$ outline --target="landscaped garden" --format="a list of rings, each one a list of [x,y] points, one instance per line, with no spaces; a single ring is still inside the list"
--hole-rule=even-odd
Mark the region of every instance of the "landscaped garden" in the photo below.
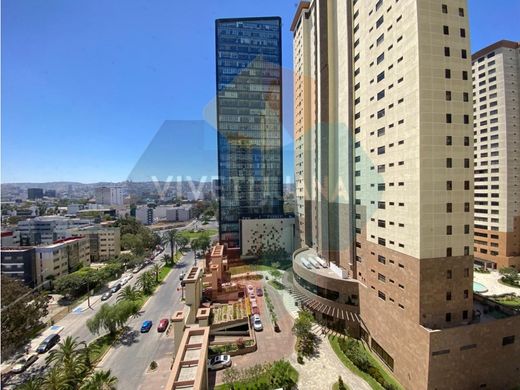
[[[244,301],[242,302],[238,302],[227,304],[215,305],[212,310],[213,314],[213,324],[217,324],[225,322],[247,318],[248,316],[248,311]]]
[[[215,387],[216,390],[266,390],[278,388],[290,389],[298,382],[298,374],[295,368],[288,362],[283,359],[278,361],[256,365],[249,368],[239,370],[232,367],[224,371],[223,379],[225,384]]]
[[[378,390],[384,389],[387,390],[401,390],[402,388],[398,383],[381,365],[371,354],[361,342],[355,339],[348,337],[329,336],[329,341],[333,350],[346,367],[366,381],[373,389]]]
[[[520,309],[520,296],[518,296],[514,294],[508,294],[510,295],[500,296],[502,297],[490,298],[493,300],[499,303],[512,308],[519,309]]]
[[[520,275],[517,270],[511,267],[507,267],[499,270],[499,273],[502,275],[499,281],[500,282],[505,285],[512,287],[520,288]]]
[[[236,342],[219,345],[210,346],[208,349],[210,355],[217,355],[225,353],[234,352],[254,345],[254,340],[250,339],[243,340],[243,338],[239,338]]]

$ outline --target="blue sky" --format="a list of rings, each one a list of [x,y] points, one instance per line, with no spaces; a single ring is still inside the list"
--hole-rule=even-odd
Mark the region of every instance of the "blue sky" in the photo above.
[[[292,84],[289,76],[292,65],[292,36],[289,29],[298,1],[268,0],[216,0],[190,1],[156,0],[2,0],[2,182],[39,182],[64,180],[86,182],[127,180],[145,153],[169,153],[159,147],[155,152],[151,146],[165,120],[203,120],[210,114],[215,94],[214,57],[214,19],[222,17],[281,16],[283,23],[283,66],[288,69],[284,74],[284,175],[292,176]],[[520,0],[469,0],[472,51],[502,39],[519,40],[517,18],[520,13]],[[199,132],[185,132],[177,147],[170,151],[175,154],[175,164],[170,175],[210,176],[216,173],[215,147],[206,136],[198,143]]]

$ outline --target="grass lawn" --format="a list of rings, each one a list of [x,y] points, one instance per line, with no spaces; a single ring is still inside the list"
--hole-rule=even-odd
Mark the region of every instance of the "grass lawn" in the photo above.
[[[173,266],[169,265],[165,265],[162,267],[161,268],[159,272],[159,282],[162,282],[173,268]]]
[[[198,232],[184,231],[180,232],[180,236],[181,235],[191,240],[194,239],[198,238],[203,235],[205,234],[211,237],[212,236],[218,233],[218,230],[214,229],[208,229],[206,230],[202,230]]]
[[[346,357],[339,346],[337,338],[333,336],[329,336],[329,341],[331,345],[332,349],[333,349],[337,356],[348,369],[363,379],[375,390],[379,390],[383,389],[384,390],[382,386],[372,377],[367,373],[360,370]]]
[[[117,336],[114,337],[109,334],[107,334],[96,339],[89,344],[89,346],[95,346],[97,350],[90,352],[90,358],[94,365],[96,364],[108,350],[111,347]]]
[[[514,308],[520,308],[520,297],[516,297],[508,296],[510,297],[497,298],[493,299],[500,303],[506,306],[508,306]]]
[[[273,287],[278,290],[284,290],[285,288],[285,286],[281,283],[275,280],[269,280],[268,283],[269,284]]]

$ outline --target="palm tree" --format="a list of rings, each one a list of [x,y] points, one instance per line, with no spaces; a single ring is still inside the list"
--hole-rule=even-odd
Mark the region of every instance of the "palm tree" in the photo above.
[[[88,370],[89,370],[90,361],[86,347],[86,343],[77,341],[77,337],[67,336],[64,341],[60,343],[56,349],[52,350],[46,359],[46,364],[49,365],[54,364],[54,367],[58,368],[65,380],[74,386],[74,384],[79,384]]]
[[[55,366],[46,374],[41,383],[42,386],[40,388],[44,390],[62,390],[66,388],[72,387],[74,386],[70,386],[69,381],[65,376],[61,368],[57,366]]]
[[[120,291],[117,297],[117,302],[124,300],[134,301],[138,300],[141,296],[141,293],[136,286],[126,286],[125,288]]]
[[[176,251],[175,251],[179,233],[178,233],[176,229],[172,229],[168,231],[167,231],[163,237],[163,244],[170,244],[171,252],[171,257],[173,261],[173,259]]]
[[[41,390],[42,388],[42,382],[41,378],[30,378],[29,380],[20,385],[21,386],[16,387],[17,390]]]
[[[159,275],[161,268],[159,264],[154,264],[153,269],[154,275],[155,273],[155,279],[157,285],[159,282]]]
[[[141,288],[143,293],[147,295],[152,293],[153,292],[154,282],[153,275],[151,271],[147,271],[139,276],[137,280],[137,285]]]
[[[110,370],[105,371],[101,370],[102,371],[96,371],[90,376],[85,381],[80,388],[80,390],[115,390],[117,382],[118,382],[118,378],[112,375]]]

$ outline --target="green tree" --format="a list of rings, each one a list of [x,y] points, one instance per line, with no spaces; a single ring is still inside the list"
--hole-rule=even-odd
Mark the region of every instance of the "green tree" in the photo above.
[[[137,284],[145,295],[148,295],[152,293],[155,286],[155,281],[153,275],[151,271],[147,271],[139,276],[137,280]]]
[[[162,267],[158,264],[154,264],[152,270],[152,271],[155,275],[155,281],[157,285],[159,282],[159,276],[161,268]]]
[[[122,249],[127,250],[131,250],[133,254],[139,256],[143,255],[145,251],[145,247],[141,236],[137,234],[127,233],[121,236],[121,243]]]
[[[86,324],[90,332],[94,334],[98,334],[103,330],[108,331],[113,337],[117,332],[126,322],[131,316],[137,315],[140,307],[138,303],[139,302],[124,300],[114,304],[116,305],[103,304],[100,309],[93,318],[89,319]]]
[[[101,370],[99,371],[95,371],[92,375],[88,377],[80,388],[80,390],[115,390],[118,381],[117,377],[113,376],[110,370],[105,371]]]
[[[2,360],[7,357],[17,348],[27,342],[35,329],[42,325],[40,319],[47,315],[47,300],[46,296],[38,292],[34,292],[21,282],[2,274],[1,279],[1,333],[2,337],[1,348],[1,352]]]
[[[178,242],[180,235],[176,229],[171,229],[166,232],[163,236],[162,241],[163,239],[163,245],[165,245],[170,244],[171,254],[172,258],[176,252],[176,246]]]
[[[518,284],[519,278],[519,274],[517,270],[511,267],[506,267],[501,269],[500,268],[499,272],[502,276],[502,281],[509,284],[514,284],[512,285]]]
[[[43,378],[41,390],[62,390],[74,388],[72,384],[68,382],[68,381],[62,370],[60,366],[55,366],[49,370]]]
[[[42,379],[40,378],[30,378],[29,380],[20,385],[21,386],[16,387],[16,390],[41,390],[42,388]]]
[[[90,369],[89,350],[84,342],[81,343],[75,338],[68,336],[65,340],[60,343],[57,348],[52,350],[46,359],[46,364],[49,366],[53,365],[61,368],[61,374],[63,377],[64,381],[74,388],[81,383],[85,375]]]
[[[313,319],[312,314],[306,310],[302,310],[298,312],[298,316],[295,321],[292,329],[292,333],[297,337],[298,351],[304,355],[310,355],[314,352],[316,343],[316,339],[311,331],[313,323]]]
[[[172,265],[174,264],[172,256],[165,254],[163,257],[164,260],[166,264]]]
[[[125,300],[132,301],[136,301],[141,297],[141,293],[136,286],[125,286],[119,293],[117,297],[117,302],[119,302]]]
[[[279,279],[282,275],[282,273],[277,269],[272,269],[274,270],[270,270],[269,272],[273,279],[276,279],[274,280],[279,281]]]
[[[179,234],[177,240],[177,245],[180,251],[181,250],[182,250],[188,245],[190,240],[186,237],[182,235]]]

